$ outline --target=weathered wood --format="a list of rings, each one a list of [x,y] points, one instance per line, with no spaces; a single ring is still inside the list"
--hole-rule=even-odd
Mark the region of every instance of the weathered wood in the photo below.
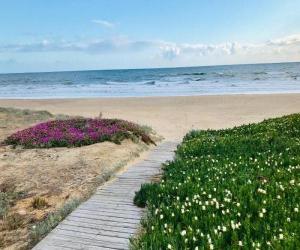
[[[85,222],[80,222],[64,221],[64,222],[57,226],[57,228],[64,228],[69,226],[74,227],[75,227],[79,230],[92,229],[92,230],[94,229],[100,232],[104,232],[102,231],[109,232],[124,233],[128,233],[133,234],[136,230],[136,229],[120,227],[120,226],[105,225],[91,224],[90,223],[88,224]]]
[[[161,173],[161,164],[173,158],[177,143],[173,142],[164,142],[149,153],[148,158],[140,162],[134,164],[125,171],[116,174],[114,179],[101,186],[91,198],[82,204],[64,220],[45,238],[33,248],[37,250],[80,249],[129,249],[129,238],[135,233],[139,226],[139,222],[145,210],[134,206],[133,201],[134,196],[142,184],[148,182],[153,176]]]

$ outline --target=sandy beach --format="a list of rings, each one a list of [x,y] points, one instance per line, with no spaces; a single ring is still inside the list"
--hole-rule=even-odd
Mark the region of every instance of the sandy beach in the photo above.
[[[59,99],[27,100],[12,100],[6,99],[0,100],[0,106],[5,107],[27,108],[35,110],[46,110],[52,113],[57,114],[78,115],[95,117],[101,113],[104,118],[121,118],[136,122],[141,124],[150,126],[167,140],[180,140],[190,129],[211,129],[226,128],[246,123],[257,122],[267,118],[275,117],[287,114],[300,112],[300,94],[262,94],[260,95],[227,95],[205,96],[171,97],[117,98]]]

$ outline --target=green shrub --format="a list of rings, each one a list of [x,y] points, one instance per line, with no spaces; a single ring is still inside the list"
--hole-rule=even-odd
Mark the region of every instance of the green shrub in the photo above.
[[[155,183],[151,184],[142,184],[141,189],[137,192],[135,194],[134,200],[134,204],[139,207],[144,208],[146,205],[148,200],[152,197],[151,194],[157,192],[157,190],[159,187],[159,185]]]
[[[295,114],[279,118],[266,120],[260,123],[240,126],[230,129],[198,131],[193,131],[186,135],[182,143],[177,150],[175,160],[167,164],[164,168],[162,179],[157,188],[151,189],[151,185],[144,187],[147,199],[148,215],[146,220],[142,222],[143,229],[141,234],[134,240],[133,248],[138,249],[283,249],[300,249],[300,215],[299,211],[300,193],[300,114]]]
[[[9,206],[9,201],[8,197],[6,193],[0,191],[0,218],[4,218],[3,217],[6,213]]]

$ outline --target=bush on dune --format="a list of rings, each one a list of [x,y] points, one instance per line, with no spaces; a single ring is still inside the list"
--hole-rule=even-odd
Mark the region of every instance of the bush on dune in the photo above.
[[[164,172],[161,182],[152,189],[150,184],[142,188],[143,195],[137,194],[140,204],[147,204],[149,214],[143,223],[143,233],[133,240],[133,248],[142,249],[298,249],[300,245],[300,216],[299,212],[300,194],[299,172],[300,168],[300,115],[296,114],[279,118],[266,120],[260,123],[240,126],[232,129],[200,131],[193,131],[186,135],[182,143],[177,150],[175,160],[164,166]],[[151,192],[144,189],[151,188]]]
[[[5,143],[11,145],[20,145],[29,148],[39,148],[62,147],[80,146],[93,144],[98,142],[109,141],[120,143],[123,139],[141,140],[147,144],[155,144],[147,132],[142,129],[142,127],[134,123],[117,119],[99,119],[75,118],[74,119],[58,120],[50,121],[41,123],[21,131],[14,133],[5,140]]]

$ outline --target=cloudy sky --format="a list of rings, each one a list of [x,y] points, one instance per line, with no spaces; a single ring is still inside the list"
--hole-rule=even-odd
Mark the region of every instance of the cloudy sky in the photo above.
[[[242,0],[150,0],[53,0],[49,1],[31,0],[0,0],[0,73],[11,72],[24,72],[127,68],[168,67],[270,62],[300,61],[300,0],[254,0],[250,1]]]

